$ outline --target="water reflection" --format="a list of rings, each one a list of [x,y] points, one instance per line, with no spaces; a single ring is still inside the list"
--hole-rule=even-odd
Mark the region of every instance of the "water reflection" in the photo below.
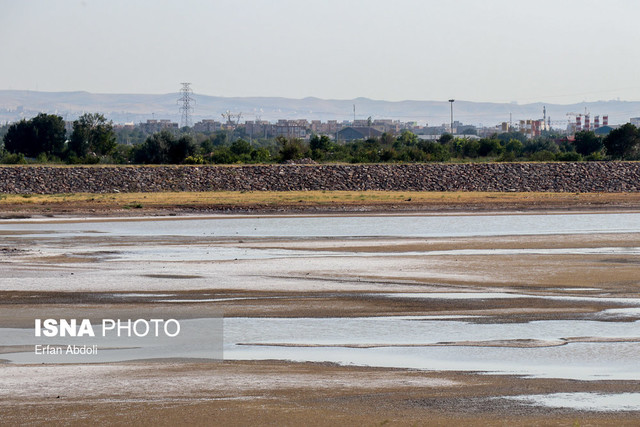
[[[526,323],[480,324],[457,320],[429,320],[419,317],[404,316],[400,317],[306,319],[264,318],[225,318],[225,358],[246,360],[257,359],[274,359],[334,363],[383,367],[435,370],[476,371],[499,374],[514,374],[545,378],[562,378],[582,380],[640,380],[640,341],[640,322],[554,321],[538,321]]]
[[[555,393],[544,395],[534,395],[516,396],[504,397],[507,399],[519,401],[532,405],[549,407],[554,408],[569,408],[578,410],[611,411],[640,411],[640,393],[623,393],[613,394],[591,393]]]
[[[204,218],[157,218],[153,220],[122,220],[102,222],[92,219],[72,222],[56,221],[24,221],[8,220],[0,221],[0,231],[21,231],[31,237],[66,237],[81,236],[90,233],[102,233],[108,236],[146,236],[285,237],[364,237],[377,236],[400,237],[442,237],[516,235],[536,235],[570,233],[578,234],[589,233],[640,232],[640,213],[635,213],[593,214],[500,215],[403,216],[378,215],[362,216],[313,216]]]

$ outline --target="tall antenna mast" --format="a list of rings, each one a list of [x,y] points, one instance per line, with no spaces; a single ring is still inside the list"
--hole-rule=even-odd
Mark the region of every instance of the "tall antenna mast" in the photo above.
[[[195,99],[190,96],[194,93],[190,87],[190,83],[186,83],[181,83],[182,87],[180,91],[180,97],[177,102],[180,106],[181,118],[181,128],[186,127],[191,127],[192,122],[191,119],[191,114],[193,110],[192,104],[195,104]]]

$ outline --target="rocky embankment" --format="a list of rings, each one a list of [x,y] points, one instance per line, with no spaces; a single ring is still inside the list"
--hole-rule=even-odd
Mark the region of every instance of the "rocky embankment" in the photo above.
[[[340,190],[457,191],[580,192],[640,192],[640,162],[590,162],[586,163],[489,163],[465,164],[286,165],[224,166],[165,166],[141,167],[137,166],[81,167],[13,166],[0,167],[0,193],[25,194],[29,193],[46,194],[88,192],[93,193],[181,191],[213,191],[218,190],[243,191]]]

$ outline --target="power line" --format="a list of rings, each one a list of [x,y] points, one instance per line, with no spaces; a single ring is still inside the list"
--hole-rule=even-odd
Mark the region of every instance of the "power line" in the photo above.
[[[180,97],[177,102],[182,106],[180,106],[181,118],[181,128],[187,127],[191,127],[191,114],[193,110],[192,102],[195,105],[195,99],[190,96],[194,93],[190,87],[191,83],[181,82],[182,87],[180,91]]]

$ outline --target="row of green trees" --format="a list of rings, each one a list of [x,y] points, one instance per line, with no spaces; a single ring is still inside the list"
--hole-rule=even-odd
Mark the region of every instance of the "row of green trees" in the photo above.
[[[374,138],[342,144],[337,144],[326,136],[313,136],[308,144],[300,140],[282,142],[281,159],[290,159],[309,157],[319,162],[334,161],[341,161],[357,163],[370,162],[436,162],[472,160],[477,161],[569,161],[617,159],[640,159],[640,131],[634,125],[628,124],[614,130],[605,138],[599,137],[593,132],[578,132],[573,141],[551,134],[529,140],[518,132],[498,134],[488,138],[457,138],[449,134],[442,135],[437,141],[422,140],[407,130],[397,137],[385,133],[379,138]]]
[[[116,151],[117,145],[112,123],[107,121],[103,115],[90,113],[80,116],[73,124],[73,128],[68,140],[64,120],[59,116],[42,113],[29,120],[23,120],[9,126],[3,138],[4,145],[3,150],[7,152],[4,156],[4,160],[15,163],[24,162],[24,156],[35,158],[41,161],[55,160],[65,160],[70,163],[96,163],[100,161],[101,157],[110,156]]]
[[[621,159],[640,159],[640,131],[630,123],[614,130],[603,139],[592,132],[578,132],[573,141],[551,134],[529,140],[517,132],[499,134],[483,139],[459,138],[449,134],[442,135],[438,140],[423,140],[408,130],[397,136],[386,133],[377,138],[341,143],[337,143],[325,135],[313,135],[309,141],[292,138],[259,139],[249,142],[226,132],[194,135],[164,131],[146,137],[145,141],[134,145],[118,144],[113,124],[99,114],[85,114],[73,122],[73,129],[67,139],[63,118],[55,115],[41,114],[31,119],[12,124],[5,132],[2,159],[5,163],[25,163],[25,157],[36,158],[38,162],[48,161],[72,163],[197,164],[269,163],[308,158],[321,162],[377,163],[382,162],[508,161],[567,161]]]
[[[313,135],[308,142],[301,139],[279,137],[274,140],[258,140],[251,143],[241,138],[230,141],[225,133],[218,133],[207,137],[176,136],[167,131],[148,137],[144,143],[134,148],[132,157],[134,163],[187,163],[196,164],[209,163],[218,164],[279,162],[307,158],[320,162],[372,163],[383,162],[435,162],[458,161],[572,161],[618,159],[640,159],[640,131],[632,125],[628,124],[611,132],[605,139],[590,132],[578,132],[573,142],[551,134],[529,140],[519,133],[507,133],[481,139],[459,138],[446,134],[435,141],[420,140],[413,132],[405,131],[398,136],[384,133],[381,137],[343,143],[337,143],[325,135]]]

